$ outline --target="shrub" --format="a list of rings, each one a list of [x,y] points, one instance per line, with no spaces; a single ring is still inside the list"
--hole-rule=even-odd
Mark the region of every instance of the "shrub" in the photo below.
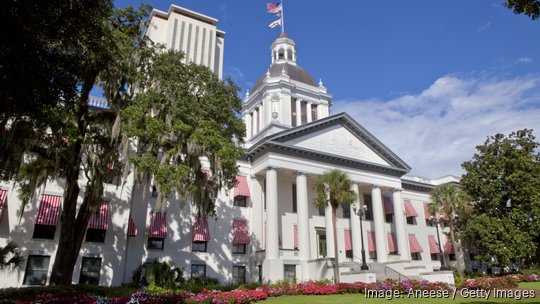
[[[133,272],[132,279],[133,284],[145,286],[152,285],[167,289],[174,290],[180,287],[184,282],[183,273],[182,269],[175,266],[169,262],[163,262],[153,261],[155,262],[142,264]]]

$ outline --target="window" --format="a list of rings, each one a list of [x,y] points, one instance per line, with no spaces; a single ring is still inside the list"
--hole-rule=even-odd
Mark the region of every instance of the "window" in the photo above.
[[[316,104],[312,104],[311,107],[312,117],[312,121],[314,121],[318,119],[317,105]]]
[[[365,220],[373,220],[373,214],[371,196],[369,195],[364,195],[364,203],[367,207],[366,213],[365,216]]]
[[[406,220],[407,220],[407,224],[412,225],[416,225],[416,217],[407,217]]]
[[[263,180],[263,185],[262,187],[263,193],[262,192],[263,197],[264,209],[266,212],[266,180]]]
[[[246,267],[244,266],[233,266],[233,284],[242,284],[246,283]]]
[[[297,99],[295,98],[291,98],[291,124],[293,127],[297,126],[297,120],[296,105]]]
[[[262,285],[263,281],[263,276],[262,265],[258,265],[257,267],[258,271],[258,281],[259,285]]]
[[[284,280],[290,282],[295,282],[296,280],[296,265],[289,265],[285,264],[284,267]]]
[[[104,243],[105,240],[106,230],[102,229],[96,229],[88,228],[86,233],[86,237],[85,241],[88,242],[93,242]]]
[[[148,240],[147,248],[150,249],[159,249],[163,250],[164,246],[164,239],[162,238],[155,238],[149,237]]]
[[[393,223],[393,214],[386,214],[385,217],[386,222],[389,223]]]
[[[26,285],[45,285],[46,283],[49,264],[50,256],[29,255],[28,258],[25,273],[23,284]]]
[[[83,257],[82,259],[80,276],[79,280],[79,284],[85,284],[98,285],[99,283],[101,264],[102,258],[97,258]]]
[[[33,234],[33,238],[40,239],[54,239],[56,228],[56,226],[50,225],[44,225],[36,224],[34,230]]]
[[[206,265],[204,264],[192,264],[191,267],[191,278],[205,278],[206,276]]]
[[[192,245],[192,252],[207,252],[207,242],[193,242]]]
[[[349,258],[353,258],[353,251],[351,250],[346,250],[346,257]]]
[[[296,213],[297,211],[297,189],[296,184],[293,184],[292,187],[292,207],[293,213]]]
[[[156,185],[152,185],[151,192],[151,197],[157,197],[158,195],[157,189]]]
[[[369,254],[370,259],[375,260],[377,259],[377,252],[375,251],[370,251]]]
[[[319,209],[319,216],[325,216],[325,207],[320,206]]]
[[[342,206],[343,219],[344,218],[349,218],[351,217],[350,208],[350,203],[344,203]]]
[[[416,253],[411,253],[411,259],[414,260],[421,260],[421,254],[418,252],[414,252]]]
[[[307,109],[308,103],[305,101],[301,101],[301,124],[306,124],[307,122]]]
[[[234,206],[245,207],[247,206],[247,198],[244,196],[238,196],[234,198]]]
[[[435,253],[431,253],[431,260],[433,261],[437,261],[439,258],[439,254]]]
[[[246,244],[234,244],[233,247],[233,254],[246,254]]]
[[[456,255],[454,254],[448,254],[448,257],[450,261],[455,261],[456,259]]]
[[[426,226],[434,226],[432,221],[429,219],[424,220],[426,221]]]

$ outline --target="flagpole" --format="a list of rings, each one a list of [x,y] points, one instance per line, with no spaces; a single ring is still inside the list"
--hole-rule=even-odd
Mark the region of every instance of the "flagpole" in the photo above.
[[[286,32],[284,30],[284,3],[283,5],[284,1],[285,0],[281,0],[281,27],[282,33]]]

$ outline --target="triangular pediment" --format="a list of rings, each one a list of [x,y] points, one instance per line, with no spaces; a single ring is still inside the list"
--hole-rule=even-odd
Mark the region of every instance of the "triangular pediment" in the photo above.
[[[319,161],[325,161],[353,166],[379,172],[390,172],[395,175],[400,176],[410,171],[410,167],[387,147],[347,114],[340,113],[266,137],[251,147],[247,152],[249,157],[255,157],[266,151],[273,151],[290,155],[297,155],[301,157],[307,157]]]

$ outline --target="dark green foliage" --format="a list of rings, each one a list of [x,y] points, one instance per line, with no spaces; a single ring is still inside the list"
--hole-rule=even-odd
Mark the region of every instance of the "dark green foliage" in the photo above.
[[[183,271],[179,268],[168,262],[163,262],[153,261],[155,262],[142,264],[133,272],[132,281],[134,285],[155,285],[162,288],[170,290],[175,290],[184,284]]]
[[[18,245],[13,241],[9,241],[6,245],[0,248],[0,271],[7,270],[15,270],[22,267],[26,259],[21,255]]]
[[[540,0],[506,0],[505,5],[508,8],[513,10],[515,14],[524,14],[534,20],[538,19],[540,15]]]
[[[512,133],[507,137],[502,134],[497,134],[488,138],[483,146],[477,146],[478,152],[474,155],[472,160],[461,164],[466,171],[461,181],[462,185],[474,203],[472,217],[468,220],[463,234],[468,243],[477,247],[481,253],[477,258],[486,260],[492,256],[496,256],[499,265],[508,265],[512,259],[517,258],[529,263],[538,263],[538,249],[540,242],[540,157],[538,150],[540,144],[536,142],[531,130],[524,129]]]
[[[109,298],[125,296],[129,296],[138,290],[138,287],[128,286],[106,287],[94,285],[72,285],[70,286],[51,286],[35,287],[13,288],[2,289],[0,293],[0,303],[14,303],[15,299],[21,302],[29,303],[36,300],[40,295],[48,294],[53,295],[87,295],[100,296]]]

